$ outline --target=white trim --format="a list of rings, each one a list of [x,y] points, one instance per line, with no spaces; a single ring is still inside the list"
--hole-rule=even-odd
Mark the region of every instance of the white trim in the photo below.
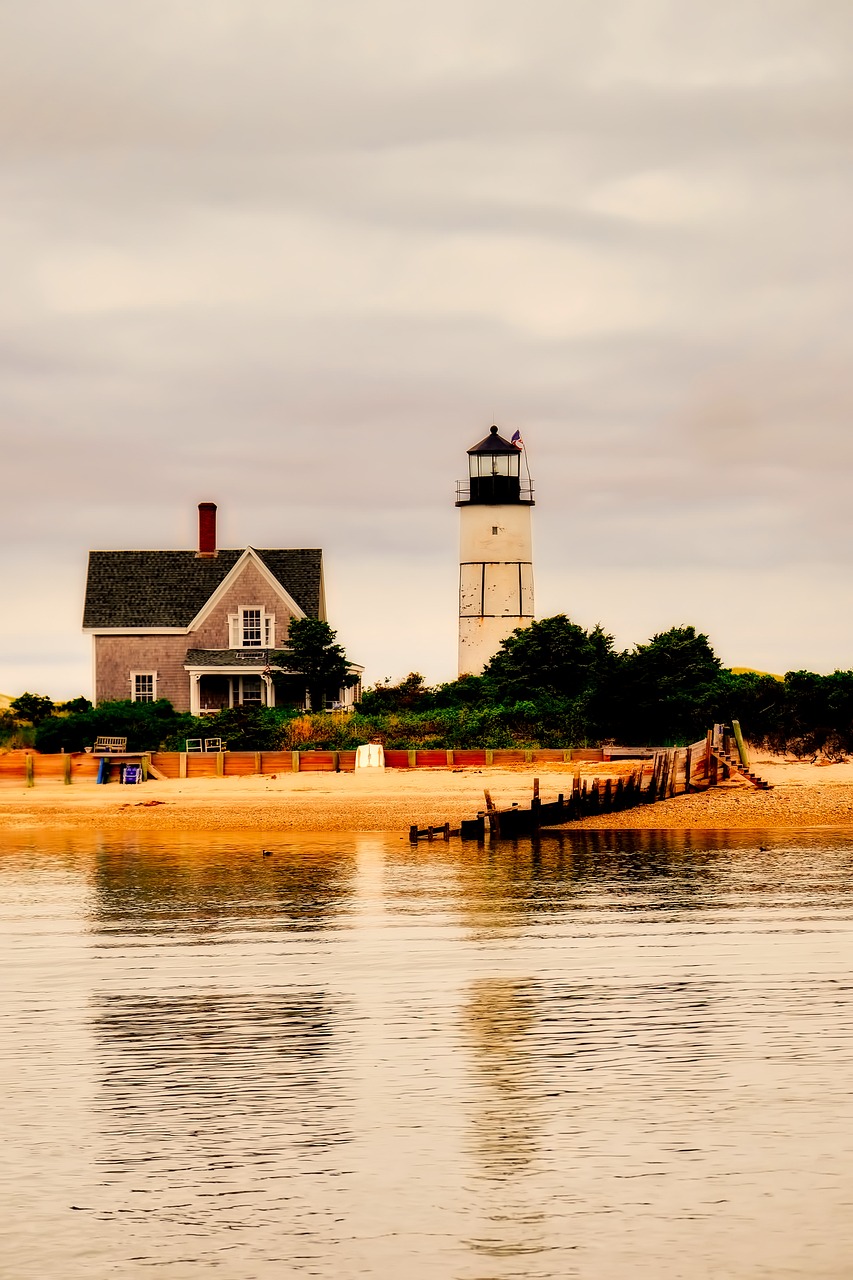
[[[152,697],[151,701],[157,701],[157,685],[158,675],[157,671],[149,671],[130,671],[130,700],[134,703],[138,701],[143,702],[147,702],[148,698],[142,699],[137,697],[136,682],[139,677],[150,678],[152,682]]]
[[[186,629],[189,633],[199,628],[203,622],[221,601],[225,594],[229,591],[247,563],[253,562],[262,576],[273,591],[283,602],[292,615],[298,618],[306,617],[305,613],[271,572],[256,551],[252,547],[247,547]]]
[[[256,676],[262,675],[265,668],[259,663],[255,666],[243,663],[226,666],[184,666],[184,670],[193,675],[232,675],[236,677],[245,674]]]
[[[318,606],[318,620],[324,621],[328,621],[327,616],[326,600],[324,576],[324,566],[321,552]]]

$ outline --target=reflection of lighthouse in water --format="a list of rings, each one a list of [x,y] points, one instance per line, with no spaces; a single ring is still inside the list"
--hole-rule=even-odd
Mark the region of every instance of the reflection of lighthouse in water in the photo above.
[[[501,437],[496,426],[491,427],[489,436],[469,450],[469,482],[458,486],[457,504],[460,512],[459,674],[479,674],[505,638],[517,628],[529,625],[533,619],[533,587],[531,509],[534,504],[532,482],[520,478],[521,446]]]

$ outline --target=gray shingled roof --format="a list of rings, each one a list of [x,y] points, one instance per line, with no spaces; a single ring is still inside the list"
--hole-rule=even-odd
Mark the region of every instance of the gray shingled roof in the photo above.
[[[203,667],[207,666],[245,668],[267,667],[278,668],[286,652],[280,649],[273,650],[265,649],[227,649],[215,650],[190,648],[186,652],[185,665],[189,667]]]
[[[90,551],[83,624],[85,628],[185,627],[192,621],[243,553],[239,550],[220,550],[215,557],[198,557],[195,551]],[[308,616],[317,617],[319,612],[322,553],[321,549],[254,549],[271,573]]]

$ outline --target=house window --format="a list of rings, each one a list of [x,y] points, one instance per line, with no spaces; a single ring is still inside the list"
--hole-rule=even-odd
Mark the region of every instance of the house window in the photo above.
[[[243,705],[261,705],[262,701],[261,681],[260,677],[243,677],[242,682],[242,701]]]
[[[144,673],[132,672],[131,677],[131,697],[133,702],[154,702],[156,695],[156,673]]]
[[[268,613],[262,605],[242,606],[237,613],[228,615],[229,637],[229,648],[241,648],[248,649],[271,648],[275,646],[275,615]]]
[[[241,611],[242,619],[242,648],[262,647],[263,637],[263,610],[259,608],[245,608]]]

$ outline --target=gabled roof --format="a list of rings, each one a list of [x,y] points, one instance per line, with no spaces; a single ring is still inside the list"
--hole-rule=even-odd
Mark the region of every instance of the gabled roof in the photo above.
[[[200,557],[193,551],[90,551],[83,628],[185,628],[190,624],[244,553],[242,550],[219,550],[215,557]],[[272,549],[255,551],[274,578],[308,616],[318,617],[321,603],[322,554],[321,549]]]

